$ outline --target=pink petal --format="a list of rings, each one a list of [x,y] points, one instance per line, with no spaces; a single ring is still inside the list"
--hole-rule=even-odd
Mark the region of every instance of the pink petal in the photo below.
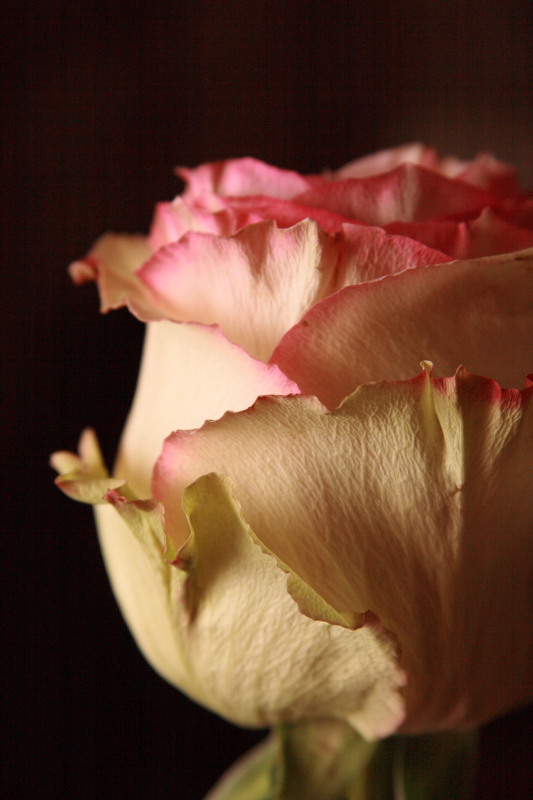
[[[188,205],[178,196],[172,203],[160,203],[156,207],[149,238],[149,243],[154,253],[160,248],[178,240],[186,233],[190,231],[196,231],[209,233],[220,236],[227,236],[248,225],[262,220],[263,216],[253,210],[244,210],[229,208],[213,213],[197,207]]]
[[[488,153],[482,153],[475,160],[467,163],[456,175],[458,179],[481,188],[492,193],[504,196],[519,193],[519,186],[516,175],[516,170],[508,164],[499,161]]]
[[[341,234],[341,254],[337,271],[337,278],[331,293],[348,286],[374,280],[400,272],[409,267],[441,263],[448,260],[445,253],[402,235],[389,234],[379,227],[343,224]]]
[[[262,219],[271,219],[276,221],[279,227],[290,227],[305,219],[312,219],[318,223],[322,229],[329,233],[337,233],[345,222],[354,222],[350,219],[333,213],[322,208],[304,205],[287,200],[281,200],[276,198],[264,196],[251,196],[242,198],[230,197],[225,201],[228,207],[236,211],[259,214]]]
[[[267,360],[285,332],[298,322],[306,311],[319,300],[342,287],[402,270],[408,266],[443,262],[445,255],[404,237],[387,235],[381,228],[345,224],[339,234],[329,237],[309,219],[282,231],[271,221],[247,227],[229,239],[190,232],[177,242],[160,250],[138,273],[149,290],[151,307],[157,309],[157,317],[183,321],[192,320],[206,324],[219,323],[229,340],[241,345],[255,357]],[[134,308],[140,315],[143,309]]]
[[[206,324],[218,323],[230,340],[243,346],[253,356],[267,360],[282,335],[297,322],[317,297],[325,294],[337,261],[338,243],[324,233],[309,219],[287,230],[281,230],[271,221],[247,227],[230,239],[190,232],[178,242],[160,250],[140,271],[139,276],[150,291],[151,299],[160,316],[175,320],[192,320]]]
[[[347,288],[329,297],[310,310],[298,325],[286,333],[270,359],[299,385],[303,393],[316,394],[329,408],[333,408],[359,384],[382,379],[385,375],[391,379],[404,379],[414,372],[422,359],[433,360],[438,374],[451,374],[461,362],[470,370],[493,376],[504,385],[520,385],[533,362],[533,250],[490,258],[417,268],[371,283]]]
[[[435,150],[417,142],[398,146],[394,148],[382,150],[366,156],[361,157],[349,163],[332,173],[331,177],[336,180],[343,180],[351,178],[364,178],[389,172],[406,163],[416,164],[434,170],[438,170],[440,165],[439,159]]]
[[[247,157],[205,164],[193,169],[179,167],[178,174],[187,182],[187,188],[183,196],[186,201],[204,204],[212,210],[219,209],[213,196],[230,197],[238,197],[254,195],[266,195],[283,199],[288,199],[308,188],[308,183],[304,177],[295,172],[274,167],[254,158]]]
[[[468,217],[477,216],[482,208],[496,204],[496,197],[475,187],[457,180],[452,180],[418,165],[404,164],[386,174],[359,179],[355,178],[338,181],[312,178],[313,187],[294,198],[299,204],[320,206],[340,215],[375,225],[383,225],[395,221],[421,221],[441,216],[460,215]]]
[[[432,220],[425,222],[393,222],[384,227],[388,232],[410,237],[430,247],[435,248],[453,257],[465,260],[498,254],[508,253],[533,246],[533,232],[515,226],[498,218],[490,209],[485,208],[477,219],[469,222],[461,222],[450,220]]]

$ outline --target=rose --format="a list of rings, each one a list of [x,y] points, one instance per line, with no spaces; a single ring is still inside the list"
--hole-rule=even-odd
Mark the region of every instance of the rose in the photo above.
[[[126,620],[146,657],[163,676],[201,702],[239,723],[254,725],[328,716],[347,720],[367,737],[383,736],[395,730],[422,731],[478,723],[529,699],[533,690],[531,612],[533,528],[531,384],[521,391],[498,386],[519,386],[532,362],[533,251],[520,250],[533,245],[531,197],[519,193],[511,169],[485,155],[466,165],[415,145],[360,160],[332,174],[305,177],[246,158],[182,172],[189,186],[173,204],[158,205],[149,238],[106,235],[71,272],[75,281],[98,280],[103,310],[125,304],[149,325],[137,392],[122,439],[114,479],[107,476],[92,433],[83,436],[79,455],[55,455],[60,487],[79,500],[96,503],[99,530],[109,575]],[[414,379],[422,359],[432,359],[441,378],[430,376],[429,365]]]

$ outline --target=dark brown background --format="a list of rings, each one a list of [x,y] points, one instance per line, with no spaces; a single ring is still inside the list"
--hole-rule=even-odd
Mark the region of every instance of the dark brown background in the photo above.
[[[533,116],[532,24],[530,0],[498,4],[488,0],[375,1],[368,7],[356,2],[302,3],[277,0],[174,1],[95,3],[52,0],[10,5],[3,35],[2,268],[3,468],[3,544],[6,675],[3,686],[9,714],[4,724],[6,798],[200,798],[224,768],[261,735],[240,731],[193,705],[151,672],[139,654],[115,606],[100,559],[89,510],[65,500],[53,486],[47,455],[56,448],[74,448],[81,428],[91,423],[99,434],[110,461],[134,386],[142,335],[141,326],[124,312],[99,317],[94,288],[73,289],[64,270],[103,230],[147,230],[154,201],[171,198],[180,189],[171,167],[248,154],[305,172],[338,165],[360,154],[416,138],[466,157],[487,148],[516,164],[526,185],[533,185],[531,123]],[[486,729],[478,797],[525,800],[533,794],[529,755],[531,714],[521,712]]]

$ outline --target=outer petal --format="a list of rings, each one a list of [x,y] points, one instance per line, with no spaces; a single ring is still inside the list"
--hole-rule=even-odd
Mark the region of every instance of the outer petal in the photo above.
[[[382,225],[395,221],[423,221],[434,217],[457,215],[468,218],[477,216],[483,208],[497,204],[496,196],[461,181],[450,179],[415,164],[404,164],[383,175],[334,181],[313,178],[313,187],[294,198],[299,203],[318,206],[343,216],[375,225]]]
[[[141,497],[149,497],[152,468],[160,452],[163,440],[173,430],[199,427],[207,419],[215,419],[229,410],[241,410],[250,406],[261,394],[290,394],[299,392],[297,385],[282,374],[278,368],[254,360],[241,348],[230,343],[217,328],[193,324],[180,324],[163,321],[149,324],[135,398],[121,442],[115,473],[126,477],[136,494]]]
[[[496,383],[461,372],[453,379],[432,382],[425,374],[407,382],[363,386],[332,414],[308,398],[263,398],[251,409],[207,425],[193,435],[177,433],[169,437],[155,471],[154,491],[165,506],[169,534],[179,538],[187,528],[178,500],[184,487],[201,474],[215,469],[231,476],[245,516],[262,542],[340,612],[373,612],[398,639],[407,676],[408,730],[425,730],[481,722],[533,697],[533,632],[531,625],[533,542],[533,406],[530,402],[533,389],[502,391]],[[476,567],[476,554],[486,548],[480,560],[482,581]],[[505,665],[511,645],[514,664]],[[492,662],[477,657],[479,653],[491,654]],[[498,624],[486,624],[496,615]]]
[[[231,238],[221,238],[192,232],[175,244],[161,250],[140,270],[140,276],[152,294],[152,301],[162,315],[175,320],[192,320],[206,324],[218,323],[230,340],[243,346],[255,357],[266,360],[285,331],[295,324],[316,299],[328,293],[338,258],[338,242],[325,234],[312,221],[305,221],[290,229],[281,230],[271,221],[246,228]]]
[[[125,305],[131,297],[146,294],[145,290],[135,273],[151,255],[152,251],[145,236],[108,233],[98,239],[84,259],[72,263],[69,268],[69,272],[74,282],[80,284],[89,281],[96,281],[99,289],[102,313]]]
[[[303,616],[286,591],[286,577],[272,557],[262,552],[231,495],[227,479],[209,474],[184,491],[183,503],[192,531],[183,563],[186,573],[173,568],[164,557],[162,509],[155,501],[130,501],[110,490],[104,497],[114,508],[97,506],[97,520],[104,557],[117,600],[134,637],[148,661],[167,680],[209,708],[242,725],[262,726],[323,717],[345,719],[368,738],[385,736],[395,730],[405,717],[399,690],[405,678],[396,666],[395,643],[372,624],[356,631]],[[90,465],[85,466],[90,480]]]
[[[504,385],[520,385],[533,364],[533,250],[503,256],[418,268],[369,284],[347,288],[317,305],[285,336],[272,355],[272,360],[299,385],[303,393],[315,394],[332,409],[359,384],[381,379],[385,375],[392,379],[404,379],[414,372],[422,358],[430,358],[440,374],[451,374],[461,362],[470,370],[493,376]]]
[[[401,270],[408,266],[440,262],[446,259],[445,255],[404,237],[388,235],[379,228],[355,225],[343,225],[340,234],[328,237],[312,220],[306,220],[289,229],[279,229],[273,221],[246,227],[230,239],[191,232],[176,243],[159,251],[140,271],[140,277],[151,291],[151,303],[160,315],[176,320],[193,320],[206,324],[217,322],[230,340],[243,346],[255,357],[267,360],[285,332],[299,321],[305,312],[317,301],[348,284],[357,283]]]

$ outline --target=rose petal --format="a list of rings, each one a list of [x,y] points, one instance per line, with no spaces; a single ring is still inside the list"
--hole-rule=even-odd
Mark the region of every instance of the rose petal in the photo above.
[[[79,446],[79,455],[63,451],[54,453],[50,459],[50,464],[60,475],[55,481],[56,485],[68,496],[72,499],[89,504],[104,503],[104,496],[107,491],[124,486],[125,480],[110,477],[105,467],[99,445],[94,432],[90,429],[86,429],[81,436]]]
[[[482,153],[474,160],[463,165],[462,169],[451,175],[463,181],[481,188],[492,193],[504,196],[519,193],[519,187],[515,169],[506,163],[499,161],[490,154]]]
[[[152,302],[161,315],[176,320],[192,320],[206,324],[218,323],[230,340],[245,347],[252,356],[267,360],[282,335],[297,322],[318,297],[324,296],[334,271],[338,255],[338,243],[320,230],[316,224],[308,220],[286,230],[281,230],[271,221],[245,228],[230,239],[191,232],[178,242],[159,251],[138,273],[151,292]]]
[[[208,424],[193,435],[177,433],[168,438],[154,474],[154,493],[164,503],[168,534],[179,538],[187,527],[179,503],[184,488],[201,474],[214,470],[231,476],[246,519],[262,542],[339,612],[373,612],[398,639],[407,676],[408,729],[414,731],[477,723],[530,699],[533,694],[533,630],[523,622],[530,619],[533,553],[533,421],[532,386],[522,392],[501,389],[495,382],[460,372],[452,379],[432,380],[424,373],[411,381],[363,386],[331,414],[311,398],[262,398],[253,408]]]
[[[152,468],[160,452],[163,439],[175,428],[188,429],[199,427],[207,419],[215,419],[229,410],[241,410],[250,406],[261,394],[288,394],[299,393],[297,385],[285,377],[277,367],[254,360],[241,348],[230,343],[217,328],[193,324],[159,322],[148,325],[142,363],[135,398],[121,442],[115,473],[125,477],[138,497],[149,497]]]
[[[435,150],[417,142],[398,146],[394,148],[386,149],[377,152],[354,160],[333,172],[330,177],[336,180],[345,180],[351,178],[364,178],[389,172],[406,163],[418,164],[432,170],[440,170],[440,161]]]
[[[464,217],[477,216],[484,207],[496,205],[497,197],[461,181],[451,179],[414,164],[404,164],[386,174],[359,179],[355,178],[338,181],[330,181],[318,178],[312,178],[313,187],[294,198],[296,202],[306,205],[318,206],[340,215],[375,225],[382,225],[395,221],[423,221],[435,217],[460,214]]]
[[[335,233],[341,230],[343,223],[354,221],[348,218],[338,215],[321,208],[299,204],[292,201],[264,196],[251,196],[242,198],[231,197],[224,200],[226,207],[242,214],[255,212],[260,215],[262,219],[271,219],[276,221],[279,227],[288,228],[305,219],[313,219],[326,233]]]
[[[183,196],[186,202],[203,205],[213,211],[221,209],[216,197],[242,197],[252,195],[266,195],[283,199],[289,199],[309,187],[306,178],[296,172],[275,167],[253,158],[248,157],[205,164],[193,169],[180,168],[176,171],[188,184]]]
[[[498,218],[490,209],[485,208],[478,218],[470,222],[459,222],[451,220],[433,220],[419,223],[399,222],[391,223],[385,227],[388,232],[412,238],[432,248],[442,251],[452,257],[464,260],[498,254],[508,253],[533,246],[533,232],[512,225]]]
[[[418,268],[369,284],[347,288],[316,305],[282,340],[270,359],[298,384],[304,394],[316,394],[329,408],[333,408],[359,384],[379,380],[384,376],[393,379],[404,379],[414,372],[422,359],[427,358],[433,361],[439,374],[451,374],[461,362],[470,370],[493,376],[504,385],[521,385],[533,362],[533,250],[482,259]]]
[[[385,633],[371,625],[356,631],[304,617],[286,592],[286,578],[272,557],[263,553],[232,499],[228,480],[212,474],[203,478],[184,492],[184,506],[192,531],[181,563],[188,575],[172,568],[164,554],[165,535],[161,505],[152,500],[139,500],[120,495],[112,489],[124,484],[124,480],[99,480],[106,472],[94,432],[86,430],[80,441],[80,455],[57,453],[52,459],[56,468],[77,467],[76,492],[66,491],[76,499],[93,504],[107,502],[113,509],[100,505],[95,509],[103,554],[117,600],[135,639],[148,661],[164,678],[201,703],[240,724],[262,726],[321,716],[343,718],[368,738],[386,736],[397,728],[404,718],[403,702],[398,692],[405,678],[395,665],[395,645]],[[218,669],[222,651],[227,661],[225,670]],[[321,598],[315,598],[314,606],[325,607]],[[328,614],[339,622],[332,608]],[[95,491],[96,483],[105,496]],[[271,603],[262,602],[266,593]]]
[[[149,242],[153,252],[166,245],[176,241],[189,231],[196,231],[210,233],[219,236],[228,236],[245,226],[263,220],[262,216],[252,208],[251,211],[229,208],[213,213],[197,207],[188,205],[178,196],[172,203],[160,203],[156,207],[149,238]]]
[[[406,268],[446,262],[448,258],[444,252],[429,247],[413,239],[401,235],[389,234],[380,227],[345,224],[342,227],[342,249],[337,272],[336,281],[332,293],[347,286],[363,283],[401,272]]]
[[[267,360],[285,332],[299,321],[305,312],[320,299],[346,285],[379,277],[415,265],[440,262],[446,259],[445,255],[404,237],[387,235],[380,228],[344,224],[339,235],[327,236],[312,220],[306,220],[289,229],[278,229],[274,222],[267,222],[245,228],[231,238],[223,238],[202,234],[188,234],[178,242],[161,250],[140,269],[139,275],[151,292],[151,306],[158,309],[159,315],[176,320],[192,320],[207,324],[217,322],[230,340],[243,346],[254,357]]]
[[[91,280],[97,282],[100,295],[101,311],[105,312],[125,305],[129,298],[147,293],[135,274],[140,266],[151,256],[152,252],[146,238],[141,235],[134,235],[107,233],[100,237],[94,244],[84,259],[72,263],[69,267],[69,272],[74,283],[80,284]]]
[[[200,702],[241,725],[263,726],[318,716],[346,718],[367,737],[383,736],[393,731],[403,720],[403,704],[398,693],[403,677],[395,665],[394,646],[387,635],[371,626],[355,631],[304,617],[286,592],[286,577],[273,558],[261,552],[230,494],[227,480],[210,474],[185,491],[184,505],[192,529],[185,574],[172,569],[163,561],[161,543],[162,528],[154,503],[127,503],[111,492],[108,499],[135,533],[138,543],[110,516],[99,513],[99,529],[107,564],[121,608],[145,656],[161,674]]]

